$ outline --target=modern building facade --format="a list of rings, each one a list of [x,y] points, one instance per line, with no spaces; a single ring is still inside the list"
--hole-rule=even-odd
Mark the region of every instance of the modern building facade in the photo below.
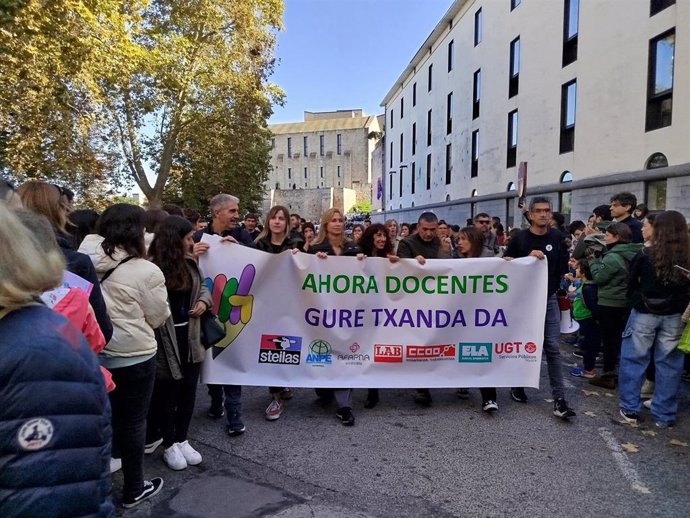
[[[372,165],[371,160],[372,152],[378,139],[379,121],[376,116],[365,116],[361,110],[339,110],[331,112],[304,112],[304,122],[268,125],[273,134],[271,162],[272,167],[264,201],[264,213],[273,205],[281,204],[309,220],[318,221],[321,213],[332,206],[348,212],[357,202],[368,201],[371,197]]]
[[[585,219],[596,204],[608,203],[611,194],[627,189],[652,209],[677,209],[690,217],[690,97],[681,93],[690,91],[690,0],[455,0],[382,101],[385,112],[385,134],[377,182],[383,185],[382,200],[371,199],[381,218],[394,217],[401,221],[415,221],[422,210],[430,210],[459,225],[478,212],[488,212],[512,226],[519,214],[516,201],[519,163],[527,162],[527,195],[550,194],[556,209],[571,219]]]

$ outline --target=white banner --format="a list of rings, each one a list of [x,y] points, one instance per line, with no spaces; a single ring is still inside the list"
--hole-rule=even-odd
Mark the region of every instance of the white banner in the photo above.
[[[269,254],[239,245],[219,242],[218,236],[204,235],[204,241],[210,243],[210,250],[201,257],[201,267],[214,300],[213,311],[227,331],[226,339],[209,350],[202,373],[203,383],[269,386],[359,388],[474,387],[538,387],[546,307],[547,261],[525,258],[508,261],[496,258],[428,260],[424,266],[409,258],[394,263],[378,258],[329,257],[325,259],[302,253]]]

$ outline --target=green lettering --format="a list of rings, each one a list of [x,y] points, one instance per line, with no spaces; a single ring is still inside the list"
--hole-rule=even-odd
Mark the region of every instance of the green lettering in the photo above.
[[[422,290],[424,293],[429,294],[434,294],[434,293],[433,289],[429,289],[427,286],[427,282],[429,281],[433,281],[434,277],[430,276],[427,276],[423,277],[421,282]]]
[[[316,293],[317,291],[314,275],[314,274],[309,273],[305,278],[302,286],[302,290],[310,289],[312,292]]]
[[[374,276],[369,276],[367,288],[367,293],[374,292],[374,293],[378,293],[378,288],[376,280]]]
[[[464,276],[461,278],[456,276],[452,276],[452,291],[454,295],[458,291],[464,295],[466,292],[466,277]]]
[[[400,289],[401,284],[399,278],[392,276],[386,276],[386,293],[397,293]]]
[[[501,274],[496,277],[496,284],[501,287],[495,290],[495,293],[504,293],[508,291],[508,286],[507,282],[504,282],[508,279],[506,274]]]
[[[485,275],[483,279],[483,293],[492,293],[494,292],[493,287],[493,275]]]
[[[440,294],[448,294],[448,276],[442,275],[444,276],[441,276],[437,277],[437,293]]]

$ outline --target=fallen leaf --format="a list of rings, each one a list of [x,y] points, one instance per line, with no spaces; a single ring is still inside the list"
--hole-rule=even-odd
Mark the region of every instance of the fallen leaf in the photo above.
[[[644,430],[640,432],[645,436],[654,437],[658,434],[654,431],[650,430]]]
[[[598,415],[591,411],[585,411],[584,414],[585,415],[592,417],[596,417]]]
[[[618,421],[618,422],[623,425],[627,425],[631,427],[632,428],[638,428],[640,424],[636,423],[630,423],[622,419]]]
[[[544,401],[548,403],[552,403],[555,401],[552,399],[545,399]]]
[[[668,442],[672,445],[686,447],[688,446],[688,443],[686,442],[675,439],[672,439]]]
[[[603,394],[607,397],[613,398],[614,396],[615,398],[614,394],[607,392]]]
[[[600,393],[596,391],[592,391],[584,389],[582,391],[585,396],[600,396]]]
[[[635,453],[639,452],[639,448],[637,445],[628,442],[628,443],[621,444],[621,448],[626,452],[631,453]]]

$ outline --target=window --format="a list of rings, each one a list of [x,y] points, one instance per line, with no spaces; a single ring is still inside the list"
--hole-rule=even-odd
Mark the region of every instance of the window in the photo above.
[[[660,180],[656,181],[645,182],[645,197],[647,208],[651,211],[655,211],[666,210],[667,184],[667,180]]]
[[[564,153],[574,151],[575,122],[576,118],[576,80],[572,80],[562,86],[561,99],[561,113],[560,136],[560,146],[559,153]]]
[[[664,167],[668,167],[668,161],[665,155],[658,152],[651,155],[646,162],[645,169],[652,169]]]
[[[448,43],[447,68],[448,72],[451,72],[453,68],[454,56],[454,40],[452,40]]]
[[[337,134],[336,137],[336,151],[337,155],[341,155],[342,153],[342,134]]]
[[[394,125],[394,111],[392,108],[390,111],[390,128],[392,129]]]
[[[393,198],[393,176],[395,173],[395,171],[390,171],[389,174],[389,200],[392,200]]]
[[[647,108],[646,117],[646,132],[672,125],[672,108],[675,38],[675,30],[673,29],[650,41],[649,56]]]
[[[446,146],[445,169],[445,184],[451,184],[452,166],[452,144],[448,143]]]
[[[320,178],[324,178],[324,168],[322,165],[320,168]]]
[[[392,141],[390,143],[390,150],[389,167],[393,167],[394,145]]]
[[[568,224],[570,223],[571,214],[572,210],[572,191],[564,191],[559,193],[559,211],[565,218],[565,223]],[[560,181],[562,183],[567,183],[572,182],[573,177],[570,171],[564,171],[561,176]]]
[[[400,134],[399,145],[400,148],[399,153],[399,160],[401,163],[404,159],[404,136],[402,133]]]
[[[676,3],[675,0],[650,0],[650,16],[653,16],[658,13]]]
[[[510,43],[510,66],[509,89],[509,98],[510,98],[518,94],[519,84],[520,60],[520,38],[518,37]]]
[[[563,41],[562,66],[564,67],[577,60],[578,40],[579,8],[579,0],[565,0],[564,5],[564,32]]]
[[[478,165],[480,149],[479,130],[472,131],[472,145],[471,168],[471,177],[478,177]]]
[[[427,146],[431,146],[432,136],[431,126],[432,120],[432,111],[433,110],[429,109],[427,115]]]
[[[341,167],[339,164],[337,167],[337,177],[341,177]]]
[[[508,126],[507,149],[507,157],[506,166],[507,168],[514,167],[516,164],[517,147],[518,135],[518,111],[514,110],[508,114]]]
[[[475,12],[474,19],[474,46],[477,46],[481,42],[482,36],[482,8]]]
[[[304,167],[304,178],[307,179],[308,177],[308,167]],[[306,184],[305,182],[305,186],[306,188]]]
[[[271,148],[274,149],[275,147],[275,138],[271,138]]]
[[[400,118],[402,119],[404,115],[404,97],[401,97],[400,102]]]
[[[447,124],[446,131],[449,135],[452,131],[452,127],[453,105],[453,94],[452,92],[447,95]]]
[[[411,194],[415,194],[415,187],[416,167],[416,163],[412,161],[411,168]]]
[[[514,226],[515,202],[515,198],[516,197],[512,196],[506,199],[506,231]],[[507,187],[507,191],[515,191],[516,189],[514,182],[510,182]]]
[[[324,135],[320,135],[319,138],[319,146],[320,156],[324,156],[325,152],[325,139]]]
[[[411,145],[412,155],[414,156],[416,153],[416,122],[412,124],[412,136]]]
[[[292,139],[293,138],[289,137],[287,139],[287,154],[290,159],[292,156]]]
[[[288,168],[288,179],[291,179],[292,178],[291,169],[292,168]]]
[[[479,117],[480,111],[481,85],[481,68],[474,72],[473,81],[473,101],[472,118],[475,119]]]
[[[431,187],[431,174],[432,158],[431,154],[427,154],[426,167],[426,188],[428,191]]]
[[[521,4],[521,0],[511,0],[511,11],[513,10]]]
[[[403,195],[403,173],[404,169],[401,167],[399,170],[399,197],[402,197]]]
[[[431,91],[432,89],[433,75],[433,64],[430,64],[428,67],[428,91]]]
[[[305,157],[308,155],[308,136],[303,136],[303,153]]]
[[[413,107],[416,106],[417,88],[416,81],[414,84],[413,82],[412,97],[412,105]]]

